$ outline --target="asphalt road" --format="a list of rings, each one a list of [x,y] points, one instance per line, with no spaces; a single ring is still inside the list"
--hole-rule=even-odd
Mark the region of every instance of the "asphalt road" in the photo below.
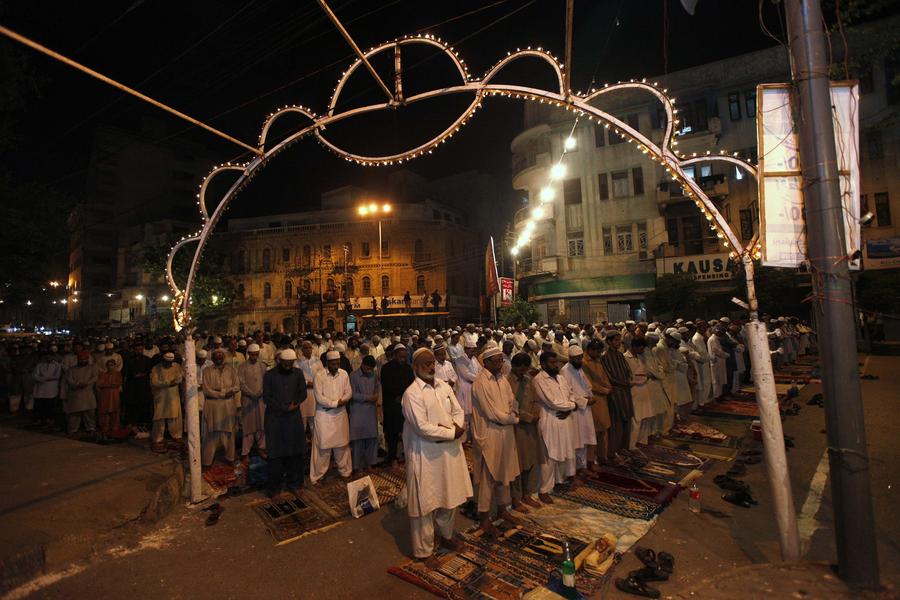
[[[406,514],[391,507],[279,548],[247,506],[255,494],[224,501],[226,509],[217,526],[204,527],[205,512],[180,507],[153,528],[145,528],[135,544],[98,557],[89,565],[58,578],[46,577],[16,597],[51,599],[101,597],[138,599],[183,598],[190,600],[240,598],[428,598],[432,596],[386,573],[386,568],[403,560],[410,550]],[[722,492],[713,486],[713,476],[728,469],[722,462],[700,480],[704,511],[698,515],[688,511],[686,493],[675,500],[640,544],[675,554],[677,567],[671,580],[658,585],[664,597],[687,598],[692,590],[702,590],[704,581],[735,569],[779,560],[777,536],[763,465],[751,466],[747,476],[760,504],[750,509],[738,508],[719,499]],[[871,357],[866,366],[867,372],[879,376],[880,380],[862,382],[883,583],[895,591],[900,585],[900,519],[896,518],[897,484],[900,479],[900,446],[897,434],[900,423],[900,357]],[[801,534],[808,548],[805,560],[835,562],[835,549],[828,478],[823,476],[821,466],[825,445],[823,410],[804,403],[820,386],[809,385],[800,393],[801,415],[785,420],[785,431],[797,440],[788,457],[797,512],[803,517]],[[615,571],[619,578],[640,565],[630,552]],[[633,598],[610,587],[602,592],[604,598]],[[761,598],[762,589],[745,589],[747,598]],[[821,504],[810,498],[810,488],[821,489]],[[471,523],[460,517],[456,526],[467,527]],[[777,587],[764,595],[780,598]]]

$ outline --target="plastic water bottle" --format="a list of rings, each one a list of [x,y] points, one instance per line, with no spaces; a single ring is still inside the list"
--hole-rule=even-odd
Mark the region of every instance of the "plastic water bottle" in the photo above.
[[[701,513],[701,493],[699,488],[694,481],[689,489],[689,508],[691,512],[696,513]]]
[[[575,585],[575,564],[571,557],[569,542],[565,540],[564,545],[564,559],[560,566],[560,571],[562,578],[562,595],[566,598],[576,598],[577,594]]]

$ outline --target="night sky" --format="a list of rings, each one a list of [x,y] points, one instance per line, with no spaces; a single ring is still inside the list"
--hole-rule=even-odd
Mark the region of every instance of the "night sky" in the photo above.
[[[0,23],[253,145],[264,117],[272,108],[296,102],[322,113],[340,73],[352,60],[352,53],[314,0],[175,1],[144,1],[65,3],[38,0],[6,4],[0,10]],[[774,45],[759,27],[759,4],[754,0],[701,0],[692,18],[677,0],[575,0],[573,88],[585,89],[594,78],[598,83],[659,74],[671,71]],[[16,148],[3,156],[5,167],[17,180],[43,182],[76,197],[83,195],[89,150],[94,129],[105,124],[137,131],[141,120],[151,116],[165,125],[167,143],[190,139],[206,146],[216,162],[245,157],[241,149],[35,52],[2,39],[0,52],[18,52],[25,60],[26,105],[12,114]],[[480,75],[510,49],[539,45],[563,56],[565,0],[491,0],[450,2],[411,0],[332,0],[331,5],[362,48],[408,33],[432,33],[454,43],[474,74]],[[380,186],[388,170],[354,167],[307,139],[280,156],[245,194],[256,198],[235,203],[232,216],[310,209],[321,191],[350,183]],[[496,175],[505,186],[509,181],[509,143],[522,128],[521,102],[494,97],[459,134],[428,158],[404,166],[429,178],[473,169]],[[355,150],[398,150],[447,126],[467,99],[455,98],[353,120],[330,131],[335,140]],[[422,90],[448,80],[447,61],[423,51],[404,56],[406,90]],[[348,92],[349,103],[380,99],[380,91],[361,68]],[[510,70],[506,80],[541,85],[548,81],[547,72],[525,66]],[[761,5],[768,27],[777,34],[783,32],[778,8],[767,0]],[[389,81],[391,67],[385,62],[381,70]]]

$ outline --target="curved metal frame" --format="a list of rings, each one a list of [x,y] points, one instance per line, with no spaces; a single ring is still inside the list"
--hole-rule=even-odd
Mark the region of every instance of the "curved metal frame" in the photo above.
[[[176,331],[188,325],[191,320],[190,297],[198,266],[210,235],[233,199],[269,161],[292,144],[311,134],[326,148],[346,160],[369,166],[393,165],[427,154],[453,136],[481,106],[484,97],[498,95],[532,100],[555,105],[605,125],[663,165],[671,178],[682,186],[704,214],[726,247],[731,247],[735,255],[740,254],[745,266],[758,247],[756,238],[742,249],[739,240],[715,206],[696,182],[684,173],[684,167],[700,161],[722,161],[736,164],[758,180],[757,170],[751,163],[723,154],[686,158],[674,149],[674,126],[677,122],[675,103],[657,84],[634,80],[611,85],[582,94],[566,92],[564,88],[563,64],[546,50],[529,48],[510,53],[489,69],[481,79],[473,79],[456,51],[437,37],[429,35],[405,37],[380,44],[365,52],[366,59],[385,51],[397,51],[406,45],[426,45],[440,49],[452,62],[461,78],[460,84],[386,102],[335,112],[340,95],[350,77],[363,62],[357,58],[342,75],[334,90],[325,115],[319,116],[303,106],[285,106],[267,116],[259,137],[260,154],[248,163],[216,165],[204,179],[196,196],[202,229],[181,239],[170,251],[167,262],[166,278],[173,295],[172,307]],[[338,147],[324,136],[327,126],[354,116],[461,92],[473,94],[473,101],[453,123],[428,141],[406,151],[390,155],[372,156],[357,154]],[[665,106],[667,123],[661,144],[657,146],[650,139],[609,113],[591,105],[591,101],[610,93],[628,89],[642,90],[654,96]],[[545,61],[551,66],[559,84],[559,90],[552,91],[517,85],[490,83],[495,76],[513,61],[530,57]],[[311,121],[266,151],[265,144],[274,121],[287,113],[298,113]],[[206,195],[210,181],[224,171],[241,171],[240,175],[224,195],[210,215],[206,209]],[[184,289],[180,289],[174,279],[172,269],[174,255],[185,246],[193,242],[197,244]]]

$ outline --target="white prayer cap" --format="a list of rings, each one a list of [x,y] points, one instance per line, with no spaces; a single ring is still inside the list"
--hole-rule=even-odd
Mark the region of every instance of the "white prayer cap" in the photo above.
[[[627,325],[635,325],[635,321],[631,320],[626,320],[625,323]]]
[[[242,339],[237,342],[238,347],[246,347],[247,345],[247,344],[246,340]]]
[[[491,339],[486,342],[485,347],[488,348],[494,348],[499,347],[499,346],[495,340]]]
[[[674,339],[679,340],[677,341],[682,341],[683,339],[682,335],[676,330],[675,330],[671,332],[672,333],[667,332],[667,335]]]
[[[437,342],[443,342],[445,338],[441,335],[437,335],[434,337],[434,341]]]
[[[677,333],[677,329],[673,327],[670,327],[665,330],[665,335],[672,335],[673,333]]]
[[[391,338],[391,342],[394,343],[399,343],[400,341],[400,337],[398,336],[394,336]]]
[[[395,351],[400,350],[404,350],[407,348],[402,343],[398,343],[393,346],[393,350]]]
[[[340,358],[340,354],[337,350],[332,350],[326,353],[326,360],[339,360]]]
[[[105,344],[103,343],[101,343],[97,345],[97,350],[99,351],[103,351],[105,348]]]
[[[683,318],[679,318],[675,320],[676,325],[677,324],[680,324],[684,322],[684,320]]]
[[[281,350],[278,356],[278,359],[287,361],[288,360],[292,361],[297,359],[297,356],[295,350],[289,348]]]
[[[496,346],[487,347],[482,354],[482,359],[486,359],[502,354],[502,351]]]
[[[373,343],[377,343],[381,341],[381,340],[380,336],[376,335],[375,334],[372,338]]]
[[[475,348],[477,347],[476,342],[471,340],[472,339],[467,339],[464,343],[464,348]]]
[[[727,324],[731,322],[730,318],[726,316],[720,318],[720,321]],[[783,318],[780,318],[780,320],[783,320]]]
[[[437,343],[431,350],[435,353],[440,350],[444,350],[447,348],[441,343]]]
[[[537,345],[536,341],[532,339],[528,339],[525,344],[534,351],[538,350],[537,349]]]
[[[247,352],[250,353],[256,353],[260,352],[260,347],[258,344],[255,343],[251,344],[247,347]]]
[[[325,333],[325,339],[331,339],[331,334],[329,333]]]
[[[686,327],[680,327],[677,329],[678,333],[683,334],[689,333],[689,329]]]
[[[196,357],[199,358],[203,359],[207,357],[208,355],[207,351],[204,349],[200,349],[196,351]]]
[[[107,342],[105,345],[105,349],[113,349],[114,347],[114,346],[111,342]]]
[[[213,339],[213,343],[220,344],[222,343],[222,338],[218,336],[215,336]]]
[[[573,357],[582,356],[584,353],[583,349],[577,344],[571,344],[568,349],[568,356]]]
[[[655,340],[653,341],[657,341],[661,338],[660,337],[659,333],[656,331],[648,331],[645,336],[648,339]]]
[[[339,353],[347,351],[346,350],[346,346],[343,342],[339,342],[334,345],[334,350]]]
[[[419,330],[415,329],[417,330],[413,330],[413,334],[417,336],[421,334],[420,333]]]
[[[170,361],[174,360],[175,356],[172,352],[167,352],[165,353],[164,353],[162,358],[165,360],[170,360]]]

